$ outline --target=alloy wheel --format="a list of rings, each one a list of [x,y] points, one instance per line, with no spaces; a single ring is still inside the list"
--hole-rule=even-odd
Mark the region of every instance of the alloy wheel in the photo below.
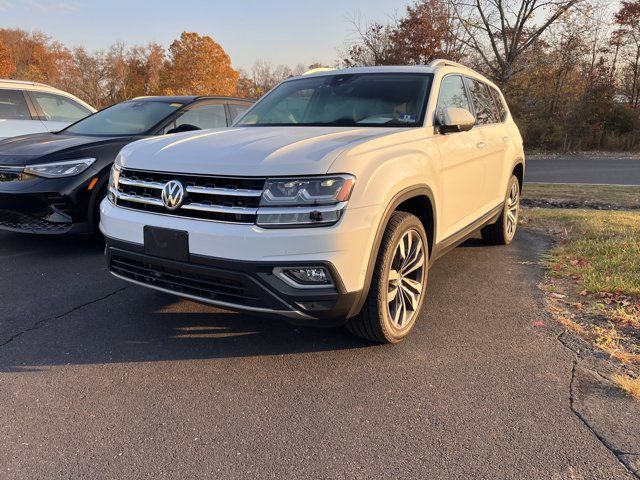
[[[388,312],[392,323],[397,329],[402,329],[408,326],[416,313],[424,290],[424,282],[425,257],[424,243],[419,233],[412,229],[403,234],[395,248],[388,276],[388,287],[387,294]]]
[[[506,214],[507,218],[506,227],[506,233],[508,238],[510,239],[514,236],[516,231],[519,213],[519,186],[517,182],[514,182],[511,187],[506,203]]]

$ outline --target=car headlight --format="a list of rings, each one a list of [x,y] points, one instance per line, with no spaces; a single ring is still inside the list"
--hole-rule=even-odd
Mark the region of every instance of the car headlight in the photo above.
[[[110,177],[109,178],[107,195],[108,199],[114,204],[116,203],[115,193],[112,193],[118,189],[121,168],[117,161],[112,166],[110,173]]]
[[[96,158],[83,158],[81,159],[67,160],[58,162],[35,165],[29,165],[24,168],[24,173],[46,178],[58,178],[78,175],[87,169],[95,162]]]
[[[257,213],[257,225],[265,227],[324,226],[334,224],[339,220],[353,189],[355,182],[355,177],[348,175],[333,175],[329,176],[278,179],[267,179],[260,202],[260,207]]]

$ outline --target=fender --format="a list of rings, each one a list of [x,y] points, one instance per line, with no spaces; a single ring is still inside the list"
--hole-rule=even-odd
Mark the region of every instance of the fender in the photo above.
[[[432,207],[433,233],[434,238],[437,230],[437,221],[434,195],[430,187],[426,185],[417,185],[406,188],[395,195],[385,210],[381,220],[377,228],[373,246],[367,266],[367,271],[363,288],[359,293],[353,306],[346,318],[350,318],[358,314],[362,308],[367,297],[371,284],[376,262],[384,233],[389,220],[391,216],[399,205],[405,201],[418,196],[426,196],[430,200]],[[432,245],[435,245],[435,238],[430,239]]]
[[[88,203],[87,210],[87,218],[88,222],[96,227],[97,229],[98,225],[95,225],[95,218],[96,207],[100,208],[97,203],[99,199],[98,198],[104,186],[108,183],[110,175],[111,165],[110,163],[108,168],[104,169],[95,175],[100,179],[93,189]]]

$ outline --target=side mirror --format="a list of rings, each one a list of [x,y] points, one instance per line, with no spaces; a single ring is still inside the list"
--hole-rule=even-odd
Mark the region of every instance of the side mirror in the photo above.
[[[194,125],[188,124],[182,124],[176,128],[171,129],[166,132],[166,134],[171,134],[185,132],[199,130],[201,128]]]
[[[446,108],[443,113],[442,124],[440,129],[442,133],[465,132],[470,130],[474,127],[476,120],[474,116],[467,110],[463,108]]]

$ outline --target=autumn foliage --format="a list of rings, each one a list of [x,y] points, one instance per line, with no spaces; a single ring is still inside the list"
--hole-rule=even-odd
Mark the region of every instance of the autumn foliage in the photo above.
[[[114,44],[109,49],[90,52],[81,47],[70,49],[52,40],[42,33],[31,33],[16,29],[0,29],[0,77],[43,82],[70,92],[99,108],[133,97],[147,95],[183,94],[206,95],[231,95],[235,93],[239,75],[231,66],[231,60],[222,47],[210,37],[184,31],[180,39],[173,42],[167,51],[160,44],[152,43],[145,46],[128,47],[121,43]]]
[[[0,77],[6,78],[12,73],[14,69],[10,51],[4,44],[0,39]]]
[[[230,58],[221,46],[210,37],[191,32],[183,32],[180,39],[173,42],[169,48],[169,55],[162,73],[162,89],[165,94],[192,94],[203,95],[207,94],[230,95],[234,93],[239,75],[237,71],[232,68]]]

